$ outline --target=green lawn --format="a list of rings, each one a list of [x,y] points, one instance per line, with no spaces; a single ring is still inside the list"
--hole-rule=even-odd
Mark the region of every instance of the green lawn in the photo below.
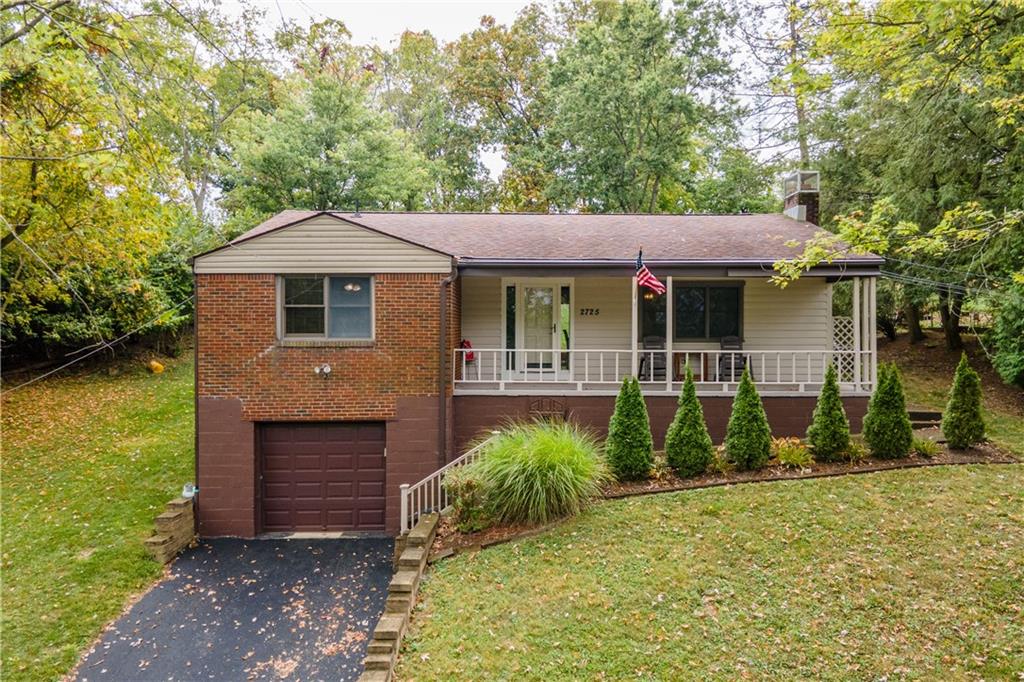
[[[163,570],[145,554],[141,540],[150,534],[153,518],[193,475],[192,361],[190,357],[170,362],[164,374],[152,375],[139,367],[113,378],[102,371],[78,377],[43,381],[3,398],[2,598],[3,680],[57,680],[75,664],[80,653],[123,608],[132,595],[146,588]]]
[[[429,574],[399,665],[399,680],[492,679],[1016,679],[1024,665],[1024,464],[919,469],[827,479],[742,485],[605,502],[543,535],[442,561]]]

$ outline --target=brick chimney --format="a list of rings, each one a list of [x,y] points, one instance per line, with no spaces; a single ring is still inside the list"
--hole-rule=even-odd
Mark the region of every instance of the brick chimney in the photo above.
[[[784,179],[784,212],[787,216],[799,220],[805,220],[815,225],[819,225],[819,200],[820,178],[819,172],[800,170],[792,173]]]

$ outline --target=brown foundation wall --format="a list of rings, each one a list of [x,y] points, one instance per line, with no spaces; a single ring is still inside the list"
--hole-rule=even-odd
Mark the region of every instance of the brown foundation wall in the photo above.
[[[539,413],[550,414],[557,413],[592,428],[602,437],[606,435],[608,422],[614,407],[615,396],[566,396],[538,398],[534,396],[458,396],[454,396],[454,419],[455,441],[458,452],[464,451],[468,443],[484,431],[496,427],[509,418],[528,418]],[[762,399],[774,436],[804,436],[816,403],[816,396],[792,397],[763,397]],[[646,402],[656,449],[663,447],[665,433],[675,413],[678,398],[671,396],[646,396]],[[701,396],[701,401],[711,437],[716,442],[723,441],[732,405],[732,396]],[[868,397],[847,397],[842,400],[853,431],[859,433],[868,402]]]
[[[199,398],[197,406],[197,481],[200,493],[195,497],[196,514],[199,520],[198,532],[202,536],[229,536],[252,537],[257,533],[256,502],[257,498],[255,431],[253,422],[242,419],[242,402],[237,399]]]

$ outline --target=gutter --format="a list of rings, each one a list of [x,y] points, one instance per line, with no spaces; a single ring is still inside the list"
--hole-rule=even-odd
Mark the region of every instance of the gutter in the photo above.
[[[456,259],[452,258],[452,273],[441,281],[439,294],[440,314],[439,357],[439,372],[438,377],[439,399],[438,426],[438,469],[446,465],[448,450],[447,425],[448,418],[447,411],[447,373],[446,368],[448,356],[447,340],[448,330],[448,314],[449,289],[459,275]]]

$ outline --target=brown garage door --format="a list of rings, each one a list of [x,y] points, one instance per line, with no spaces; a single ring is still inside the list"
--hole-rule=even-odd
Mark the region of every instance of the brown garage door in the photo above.
[[[262,528],[264,532],[297,531],[383,530],[385,521],[385,429],[383,423],[284,423],[260,425]]]

